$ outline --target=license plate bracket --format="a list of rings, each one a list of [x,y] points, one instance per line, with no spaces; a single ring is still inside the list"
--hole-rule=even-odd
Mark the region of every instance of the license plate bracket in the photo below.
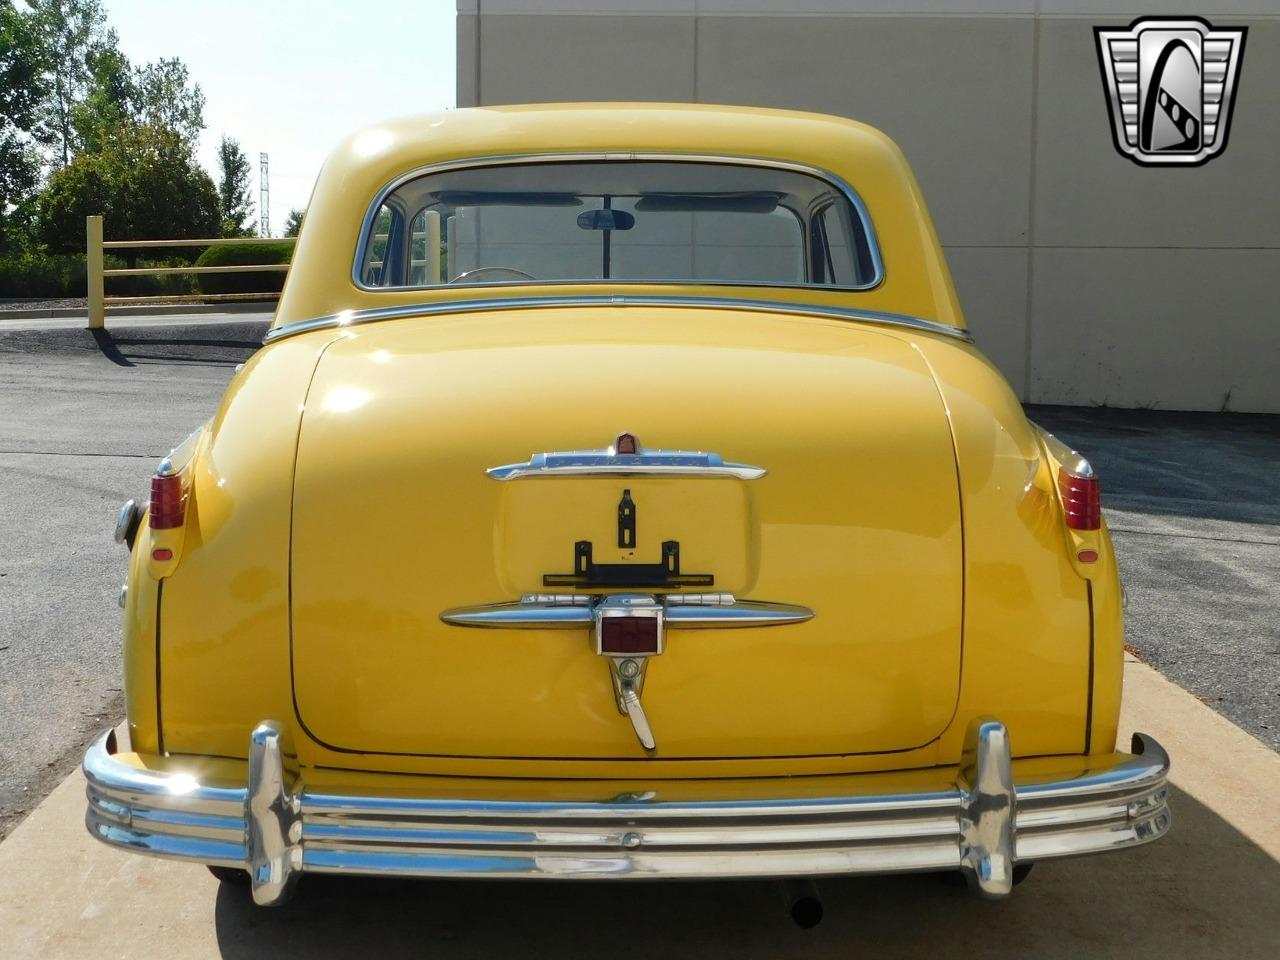
[[[574,546],[574,569],[572,573],[548,573],[543,575],[543,585],[549,587],[664,587],[709,586],[714,585],[714,574],[682,573],[680,569],[680,543],[674,540],[663,541],[661,561],[654,563],[594,563],[592,541],[579,539]]]

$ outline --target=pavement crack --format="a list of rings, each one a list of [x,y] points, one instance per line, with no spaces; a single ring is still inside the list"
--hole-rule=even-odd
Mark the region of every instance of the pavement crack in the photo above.
[[[1228,543],[1235,543],[1270,546],[1280,546],[1280,541],[1206,535],[1201,534],[1179,533],[1112,526],[1107,527],[1112,533],[1122,533],[1151,536],[1172,539],[1187,539]]]
[[[91,457],[141,459],[161,458],[166,455],[162,453],[115,453],[24,450],[0,449],[0,455],[20,455],[43,456],[76,457]]]

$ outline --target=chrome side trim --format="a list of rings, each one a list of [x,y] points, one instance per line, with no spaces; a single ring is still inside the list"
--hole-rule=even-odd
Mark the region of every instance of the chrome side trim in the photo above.
[[[84,760],[88,802],[86,825],[95,838],[126,851],[258,871],[266,864],[266,882],[256,883],[259,903],[279,902],[300,872],[385,876],[593,879],[721,878],[836,875],[935,870],[973,871],[981,893],[1001,895],[1007,864],[1128,848],[1154,840],[1168,831],[1167,780],[1170,760],[1154,739],[1135,735],[1132,755],[1060,756],[1055,777],[1037,760],[1035,776],[1018,784],[1007,731],[997,720],[980,719],[968,728],[969,762],[941,770],[934,789],[886,790],[884,775],[805,778],[804,795],[766,799],[663,801],[658,794],[674,785],[648,786],[640,774],[633,793],[605,790],[598,801],[518,801],[322,793],[297,784],[288,792],[277,730],[261,725],[251,739],[248,785],[230,789],[205,784],[188,774],[149,770],[117,757],[114,734],[108,730],[91,744]]]
[[[500,298],[439,301],[346,311],[290,323],[267,330],[263,343],[271,343],[290,336],[322,329],[337,329],[367,323],[406,318],[470,313],[496,310],[627,306],[764,311],[781,314],[862,322],[910,328],[946,336],[973,343],[973,336],[964,329],[904,314],[764,299],[736,298],[688,295],[610,294],[577,294],[556,296],[517,296]]]
[[[865,284],[853,287],[840,287],[814,284],[800,285],[800,289],[823,289],[837,291],[866,291],[879,286],[884,280],[885,268],[877,237],[866,205],[856,190],[844,179],[825,169],[798,162],[762,157],[670,152],[594,151],[584,152],[512,154],[450,160],[421,166],[399,176],[387,184],[376,194],[363,217],[350,279],[355,287],[366,292],[385,293],[396,290],[443,289],[449,285],[389,287],[370,287],[361,279],[361,268],[377,214],[387,196],[407,182],[427,175],[468,168],[543,163],[567,163],[616,161],[629,162],[640,161],[710,163],[779,169],[806,174],[826,181],[845,195],[860,218],[868,244],[873,271],[872,279]],[[539,286],[556,281],[538,281]],[[590,282],[577,280],[561,282],[577,283]],[[606,279],[595,283],[612,283]]]
[[[164,458],[158,464],[155,471],[156,476],[164,477],[171,476],[179,472],[189,464],[194,457],[200,440],[208,425],[208,420],[195,429]]]
[[[610,601],[608,596],[526,594],[518,602],[503,602],[450,609],[440,613],[441,621],[465,627],[568,629],[594,625],[597,607]],[[815,615],[808,607],[789,604],[735,599],[731,594],[664,595],[654,595],[653,600],[662,604],[665,626],[671,628],[749,627],[779,625],[807,621]]]
[[[1069,475],[1073,477],[1088,479],[1094,478],[1097,474],[1089,461],[1081,454],[1061,441],[1058,437],[1044,428],[1034,421],[1028,420],[1030,424],[1042,437],[1052,456],[1056,458]]]

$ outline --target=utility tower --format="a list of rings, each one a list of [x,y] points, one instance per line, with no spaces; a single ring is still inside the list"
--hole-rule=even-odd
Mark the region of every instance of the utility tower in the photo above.
[[[260,152],[259,179],[260,183],[259,220],[259,232],[261,237],[271,237],[269,207],[269,174],[268,153]]]

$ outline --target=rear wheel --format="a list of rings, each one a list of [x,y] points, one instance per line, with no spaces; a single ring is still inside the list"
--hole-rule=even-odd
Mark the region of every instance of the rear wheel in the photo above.
[[[209,871],[219,882],[234,886],[248,886],[250,882],[250,874],[244,869],[213,865],[206,865]]]

